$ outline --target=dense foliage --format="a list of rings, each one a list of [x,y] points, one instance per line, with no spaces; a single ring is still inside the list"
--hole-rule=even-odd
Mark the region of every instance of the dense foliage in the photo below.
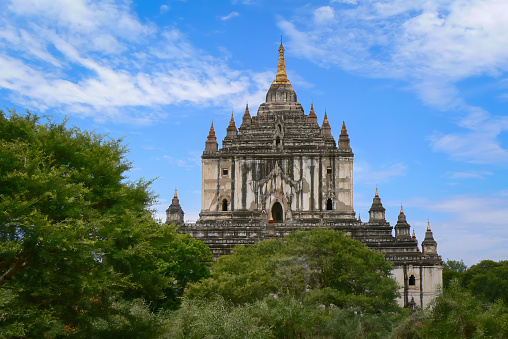
[[[269,295],[279,296],[290,295],[303,300],[308,300],[317,305],[333,305],[337,307],[356,307],[365,312],[386,312],[398,309],[394,298],[398,295],[396,282],[390,277],[391,265],[385,261],[383,254],[368,249],[365,245],[338,232],[327,229],[315,229],[308,232],[297,232],[286,236],[284,240],[267,240],[254,245],[234,248],[234,254],[221,257],[213,264],[211,277],[189,285],[186,294],[189,298],[212,298],[217,294],[237,304],[260,300]]]
[[[149,208],[155,199],[148,189],[150,182],[142,181],[132,183],[125,181],[125,174],[132,167],[125,158],[126,150],[120,140],[111,140],[106,136],[65,127],[65,123],[41,122],[41,118],[30,113],[20,115],[13,111],[7,114],[0,110],[0,326],[1,332],[34,337],[44,334],[79,331],[87,327],[94,317],[101,317],[121,301],[142,298],[152,310],[161,307],[176,308],[186,283],[208,276],[209,270],[203,263],[212,259],[208,247],[201,242],[177,233],[173,226],[161,225],[155,221]]]

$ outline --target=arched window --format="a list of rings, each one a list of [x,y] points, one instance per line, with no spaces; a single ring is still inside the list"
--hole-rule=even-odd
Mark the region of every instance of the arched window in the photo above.
[[[409,285],[412,286],[416,285],[416,280],[414,275],[411,275],[409,278]]]
[[[228,203],[227,199],[223,199],[222,204],[222,211],[227,211],[228,209]]]
[[[273,206],[271,211],[274,222],[279,223],[283,222],[283,211],[282,206],[279,202],[275,202]]]
[[[327,201],[326,208],[328,210],[333,210],[333,205],[332,200],[330,197]]]
[[[279,148],[280,147],[280,143],[281,143],[280,137],[277,136],[276,139],[276,147]]]

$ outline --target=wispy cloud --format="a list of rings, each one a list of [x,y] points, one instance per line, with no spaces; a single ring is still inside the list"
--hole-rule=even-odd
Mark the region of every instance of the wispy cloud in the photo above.
[[[430,140],[434,150],[448,154],[454,159],[476,163],[491,163],[508,162],[508,151],[499,143],[498,136],[508,130],[508,118],[483,111],[481,119],[475,124],[468,124],[472,117],[477,117],[481,108],[470,105],[463,100],[456,84],[459,80],[478,75],[496,76],[508,71],[508,2],[496,0],[433,0],[411,1],[400,0],[360,2],[348,1],[332,1],[330,5],[318,8],[294,19],[278,18],[278,25],[289,39],[288,48],[294,53],[324,66],[336,66],[364,76],[394,78],[406,81],[425,103],[443,110],[453,110],[463,116],[457,120],[464,132],[446,135],[435,133]]]
[[[255,73],[230,69],[223,61],[195,48],[177,28],[159,29],[153,24],[139,20],[130,7],[130,3],[110,1],[19,0],[0,4],[0,83],[0,87],[15,101],[29,107],[44,111],[49,108],[63,110],[72,115],[91,116],[99,120],[112,120],[126,123],[147,124],[159,119],[165,114],[161,108],[165,105],[187,103],[202,105],[223,105],[240,108],[251,96],[255,96],[268,85]],[[141,113],[139,107],[151,107]]]
[[[236,17],[240,15],[238,12],[234,11],[228,14],[229,15],[223,16],[221,18],[221,20],[226,21],[232,18]]]
[[[169,7],[168,5],[161,5],[160,8],[160,13],[164,13],[168,12],[170,8]]]
[[[425,210],[431,215],[435,216],[441,214],[441,217],[431,218],[430,222],[441,253],[444,258],[463,259],[469,264],[474,264],[484,259],[503,260],[508,256],[508,249],[505,244],[508,239],[508,230],[506,226],[506,221],[508,217],[508,196],[504,190],[492,196],[468,195],[457,195],[445,197],[437,200],[431,200],[420,198],[414,198],[403,205]],[[417,232],[425,229],[426,221],[412,221],[410,209],[407,215],[410,223],[417,226]],[[422,241],[421,237],[420,233],[417,238]]]
[[[469,172],[448,172],[446,175],[447,178],[454,179],[485,179],[486,176],[490,176],[494,174],[493,173],[489,171],[471,171]]]
[[[364,161],[356,161],[354,167],[354,179],[355,183],[364,183],[373,185],[390,181],[392,178],[406,175],[406,165],[400,163],[396,163],[382,164],[373,169],[373,166],[368,163]]]
[[[315,23],[319,25],[323,25],[332,22],[335,18],[335,12],[333,8],[329,6],[323,6],[316,9],[313,14],[313,19]]]

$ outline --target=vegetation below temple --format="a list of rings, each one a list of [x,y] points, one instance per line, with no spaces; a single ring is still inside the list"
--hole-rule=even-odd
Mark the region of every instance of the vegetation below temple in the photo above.
[[[508,337],[508,261],[494,262],[486,260],[468,269],[463,263],[450,260],[445,265],[443,294],[435,299],[431,308],[414,312],[399,308],[395,302],[397,286],[389,276],[390,267],[381,254],[369,250],[361,243],[330,230],[293,233],[283,241],[272,240],[241,248],[211,264],[211,253],[204,243],[176,232],[176,228],[156,222],[149,208],[155,199],[146,181],[131,183],[125,180],[126,173],[131,167],[121,140],[111,140],[106,136],[65,127],[65,123],[42,122],[42,118],[32,114],[4,113],[0,112],[0,338],[70,337],[115,338],[135,337],[144,338],[290,338],[299,337],[340,338],[499,337]]]

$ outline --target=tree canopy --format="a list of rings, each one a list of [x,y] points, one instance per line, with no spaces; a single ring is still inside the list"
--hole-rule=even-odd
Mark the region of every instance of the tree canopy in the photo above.
[[[29,112],[22,114],[0,112],[0,211],[0,326],[19,326],[21,333],[35,335],[57,322],[60,329],[84,327],[84,318],[107,311],[109,305],[120,297],[129,300],[143,298],[153,310],[161,307],[176,308],[186,283],[208,276],[209,271],[204,262],[211,260],[211,253],[206,245],[185,235],[177,234],[175,226],[163,225],[154,220],[150,207],[156,197],[149,191],[150,181],[127,182],[127,171],[132,167],[125,157],[127,152],[120,139],[114,140],[105,135],[82,131],[76,127],[68,128],[64,122],[58,123],[50,119],[43,124],[42,118]]]
[[[468,289],[476,296],[485,301],[492,302],[499,300],[508,305],[508,260],[497,262],[490,260],[484,260],[479,263],[470,267],[464,274],[462,278],[462,283],[464,287]]]
[[[284,240],[266,240],[250,246],[234,248],[231,255],[220,257],[212,266],[212,276],[195,283],[189,284],[186,293],[187,298],[213,298],[216,294],[236,304],[240,304],[262,299],[268,295],[280,296],[289,295],[314,303],[328,306],[332,304],[338,307],[357,307],[365,312],[376,311],[389,311],[397,308],[395,299],[398,293],[396,282],[390,276],[391,265],[385,260],[382,254],[369,249],[362,243],[345,236],[339,232],[327,229],[316,229],[306,232],[297,232],[286,236]]]

